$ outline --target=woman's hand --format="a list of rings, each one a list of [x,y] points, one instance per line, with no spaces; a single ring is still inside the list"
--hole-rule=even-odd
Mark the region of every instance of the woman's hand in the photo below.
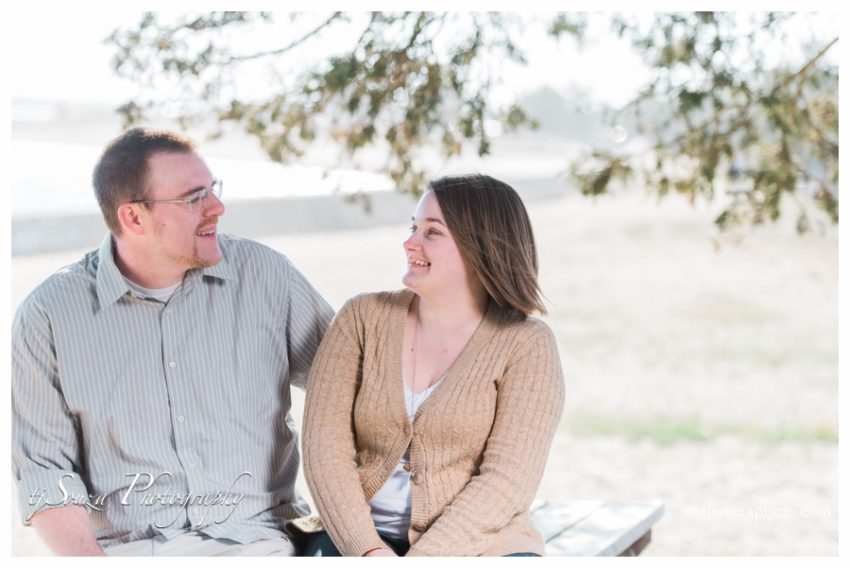
[[[367,552],[362,556],[366,557],[385,556],[392,557],[396,557],[397,555],[394,551],[389,548],[376,548],[378,549],[373,549]]]

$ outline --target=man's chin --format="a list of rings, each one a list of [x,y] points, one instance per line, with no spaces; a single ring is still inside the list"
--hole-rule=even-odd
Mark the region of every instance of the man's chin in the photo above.
[[[220,256],[214,259],[199,259],[194,268],[205,268],[212,267],[216,265],[220,262],[222,257]]]
[[[206,257],[196,256],[194,260],[194,268],[206,268],[214,266],[218,264],[222,259],[222,255],[219,250],[217,255]]]

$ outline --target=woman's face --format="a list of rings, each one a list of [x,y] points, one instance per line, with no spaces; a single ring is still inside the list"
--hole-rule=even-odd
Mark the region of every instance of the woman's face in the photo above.
[[[421,198],[413,214],[410,237],[403,244],[407,259],[407,270],[402,280],[406,287],[421,295],[430,295],[456,292],[459,286],[465,285],[470,281],[459,250],[447,227],[443,215],[433,191],[428,191]]]

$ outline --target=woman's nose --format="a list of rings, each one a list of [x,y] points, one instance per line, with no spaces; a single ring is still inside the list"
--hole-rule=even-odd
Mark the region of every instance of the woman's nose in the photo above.
[[[413,250],[418,249],[420,245],[418,235],[415,231],[404,242],[402,247],[406,250]]]

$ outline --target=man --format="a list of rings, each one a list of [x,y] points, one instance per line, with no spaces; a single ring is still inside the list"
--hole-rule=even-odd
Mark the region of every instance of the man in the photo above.
[[[94,172],[94,186],[109,232],[99,249],[48,278],[28,296],[17,311],[12,332],[13,464],[24,522],[31,522],[54,552],[61,555],[119,555],[293,554],[293,548],[282,529],[285,521],[308,513],[307,505],[294,489],[299,460],[295,428],[290,415],[290,384],[304,388],[310,363],[333,313],[330,307],[283,255],[255,242],[217,233],[217,223],[224,210],[221,181],[215,179],[190,139],[174,132],[137,128],[126,131],[107,147]]]

